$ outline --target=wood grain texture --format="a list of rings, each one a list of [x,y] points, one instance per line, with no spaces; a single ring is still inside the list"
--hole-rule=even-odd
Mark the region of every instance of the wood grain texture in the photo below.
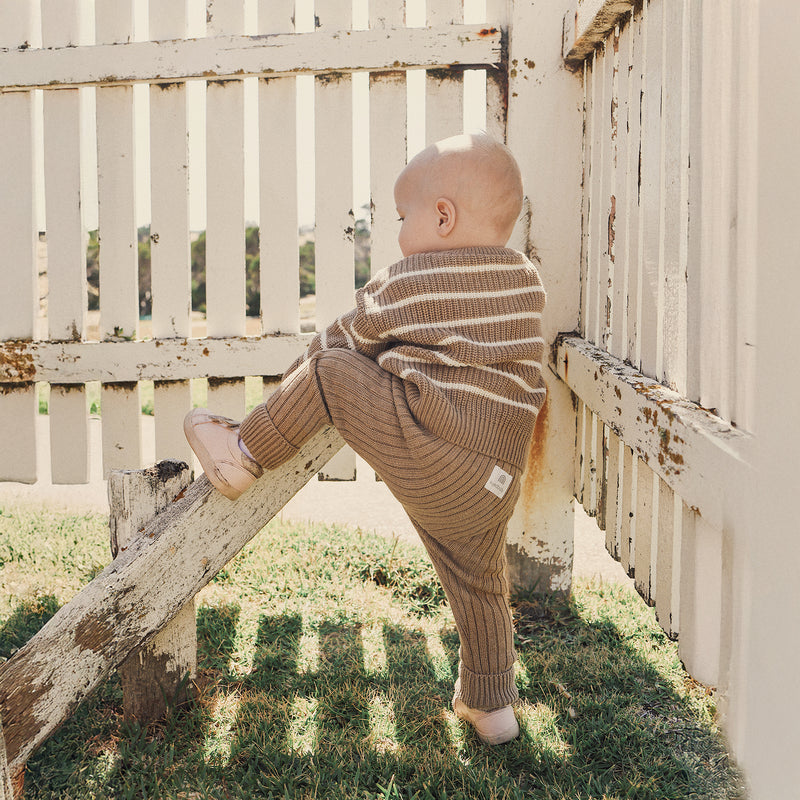
[[[308,442],[295,457],[276,470],[266,473],[233,505],[203,477],[194,482],[185,495],[147,525],[142,536],[119,554],[112,563],[65,606],[22,648],[0,668],[0,710],[11,772],[19,771],[33,751],[70,716],[76,707],[134,650],[151,639],[256,534],[344,443],[334,429],[328,427]]]

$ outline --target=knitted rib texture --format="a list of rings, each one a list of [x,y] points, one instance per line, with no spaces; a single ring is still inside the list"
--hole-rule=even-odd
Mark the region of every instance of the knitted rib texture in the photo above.
[[[346,348],[362,353],[404,381],[410,409],[418,421],[433,434],[462,447],[523,467],[536,416],[546,396],[542,372],[543,341],[540,322],[546,296],[536,268],[523,254],[507,248],[483,247],[411,255],[380,272],[356,295],[356,307],[336,320],[313,340],[306,352],[287,372],[287,377],[317,352],[333,348]]]

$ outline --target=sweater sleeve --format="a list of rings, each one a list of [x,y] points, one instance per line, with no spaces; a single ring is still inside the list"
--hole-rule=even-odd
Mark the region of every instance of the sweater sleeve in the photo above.
[[[389,346],[389,342],[379,339],[374,323],[373,315],[368,315],[365,311],[365,296],[369,295],[369,285],[357,291],[355,296],[356,304],[354,308],[340,316],[325,329],[317,334],[312,340],[306,350],[285,372],[286,377],[316,353],[324,350],[335,349],[349,349],[373,359]]]

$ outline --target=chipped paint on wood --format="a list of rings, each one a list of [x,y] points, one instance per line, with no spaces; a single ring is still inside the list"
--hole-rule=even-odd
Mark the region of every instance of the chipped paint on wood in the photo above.
[[[10,341],[0,342],[0,383],[15,384],[37,381],[64,383],[78,383],[94,380],[109,382],[174,379],[179,380],[202,377],[238,377],[242,375],[271,375],[282,374],[286,366],[303,353],[313,334],[295,334],[257,337],[226,337],[215,339],[156,339],[143,341],[101,342],[51,342],[45,341],[23,342]]]
[[[194,482],[185,495],[148,524],[142,536],[118,555],[116,559],[64,607],[21,649],[0,668],[0,708],[11,771],[17,773],[31,754],[134,648],[151,639],[180,607],[184,606],[256,534],[344,443],[334,429],[328,427],[310,440],[292,460],[261,478],[234,505],[213,489],[204,476]]]
[[[191,690],[191,680],[195,677],[197,644],[194,600],[192,598],[151,641],[128,656],[118,669],[123,690],[124,718],[146,725],[162,717],[169,709],[168,701],[174,708],[185,700]],[[129,547],[143,534],[148,523],[175,500],[185,495],[191,479],[191,470],[185,462],[167,460],[145,470],[111,472],[109,479],[109,492],[111,547],[113,557]]]
[[[0,50],[0,89],[22,89],[144,82],[163,83],[205,78],[218,80],[251,76],[274,77],[287,75],[408,69],[454,65],[497,65],[501,62],[502,34],[498,26],[474,25],[440,25],[433,28],[394,28],[379,30],[353,30],[342,36],[340,31],[321,30],[311,33],[246,36],[219,36],[194,39],[25,50]]]
[[[730,485],[730,473],[739,473],[746,469],[747,457],[752,446],[752,437],[738,430],[723,420],[581,338],[567,335],[560,338],[557,347],[557,367],[559,375],[588,407],[604,421],[655,472],[688,503],[699,510],[712,524],[721,525],[727,498],[725,486]]]
[[[31,348],[32,343],[27,341],[4,341],[2,345],[2,350],[0,354],[0,381],[7,383],[25,383],[37,380],[34,358]]]
[[[563,47],[563,57],[569,66],[577,68],[597,46],[601,44],[617,25],[622,25],[625,17],[633,11],[636,0],[576,0],[573,5],[574,10],[566,14],[564,18]]]

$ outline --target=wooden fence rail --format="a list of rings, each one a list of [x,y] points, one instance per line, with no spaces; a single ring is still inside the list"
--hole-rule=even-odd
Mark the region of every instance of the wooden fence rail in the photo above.
[[[327,428],[310,440],[294,458],[276,470],[267,473],[233,505],[213,488],[204,475],[193,484],[184,495],[146,526],[143,534],[119,554],[114,561],[51,618],[44,627],[0,668],[0,709],[9,773],[19,776],[32,752],[63,723],[100,682],[133,651],[152,638],[225,565],[344,444],[335,429]]]

